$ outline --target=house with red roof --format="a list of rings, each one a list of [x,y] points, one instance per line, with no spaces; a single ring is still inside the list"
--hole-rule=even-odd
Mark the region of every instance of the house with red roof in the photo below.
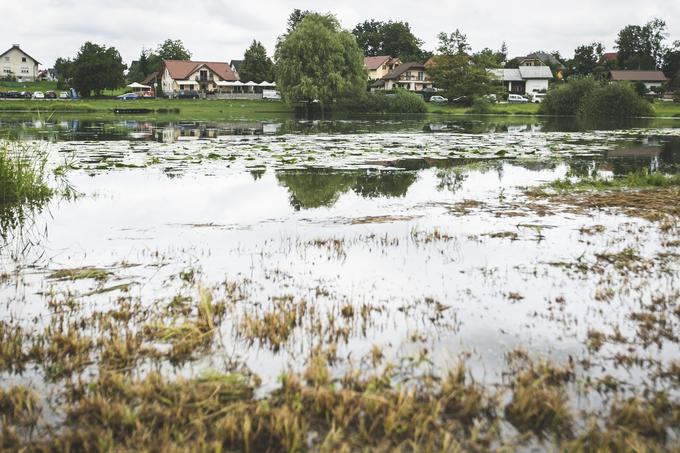
[[[394,58],[390,56],[370,56],[364,58],[364,65],[368,72],[368,76],[369,80],[376,80],[381,79],[402,64],[399,58]]]
[[[196,91],[204,94],[215,93],[221,85],[232,83],[237,81],[237,77],[230,66],[228,62],[183,61],[177,60],[164,60],[160,73],[160,79],[161,85],[164,95],[172,97],[176,96],[180,91]]]

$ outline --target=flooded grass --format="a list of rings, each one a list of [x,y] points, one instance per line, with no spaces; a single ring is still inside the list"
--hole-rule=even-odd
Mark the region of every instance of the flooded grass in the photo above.
[[[17,254],[0,251],[0,444],[2,449],[33,451],[188,451],[485,451],[548,450],[571,451],[672,451],[679,442],[680,238],[675,144],[676,130],[592,132],[513,132],[506,130],[479,134],[400,131],[235,136],[164,143],[125,141],[59,141],[50,145],[46,172],[57,167],[84,195],[76,199],[56,199],[35,220],[35,241]],[[661,144],[655,148],[618,151],[622,142],[641,140],[640,134]]]

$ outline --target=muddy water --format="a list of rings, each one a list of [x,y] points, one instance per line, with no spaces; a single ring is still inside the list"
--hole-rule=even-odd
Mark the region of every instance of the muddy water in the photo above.
[[[586,360],[581,379],[614,376],[630,393],[651,378],[649,362],[665,366],[680,355],[677,341],[664,337],[650,345],[637,339],[639,325],[630,316],[654,297],[678,298],[680,263],[673,235],[655,223],[611,210],[575,210],[528,199],[523,191],[569,175],[623,175],[641,169],[671,173],[680,172],[680,130],[674,122],[624,130],[576,132],[540,121],[507,123],[502,120],[416,120],[166,124],[132,121],[110,123],[75,119],[52,122],[5,118],[0,126],[49,153],[51,168],[61,168],[78,194],[75,198],[58,198],[28,213],[24,222],[7,222],[2,259],[4,277],[0,286],[0,317],[20,320],[32,330],[48,322],[47,299],[81,300],[84,312],[113,307],[122,293],[149,307],[178,295],[195,296],[198,287],[210,288],[216,298],[225,297],[228,284],[236,284],[244,296],[220,328],[219,340],[209,353],[166,373],[191,375],[237,361],[262,377],[264,390],[275,388],[279,374],[288,369],[301,370],[315,345],[337,347],[336,373],[368,365],[363,359],[377,344],[388,360],[443,371],[465,357],[476,379],[487,384],[501,383],[506,353],[521,348],[534,357],[560,362]],[[243,334],[245,316],[265,314],[279,297],[306,301],[307,313],[280,346]],[[632,249],[649,267],[632,273],[597,257]],[[85,267],[104,269],[111,274],[103,281],[84,279],[72,281],[50,278],[55,271]],[[606,344],[596,352],[588,349],[587,335],[589,331],[618,332],[628,341]],[[39,367],[20,375],[4,373],[2,382],[31,383],[43,376]],[[616,354],[632,354],[642,359],[642,366],[621,366]],[[584,409],[600,400],[593,395],[578,402]],[[677,332],[678,318],[669,317],[670,328]]]

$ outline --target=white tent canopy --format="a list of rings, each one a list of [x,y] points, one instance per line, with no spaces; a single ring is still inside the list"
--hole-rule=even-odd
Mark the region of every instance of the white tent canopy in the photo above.
[[[151,87],[146,85],[141,84],[137,82],[135,82],[128,85],[127,86],[128,88],[151,89]]]
[[[270,82],[264,81],[260,83],[259,82],[258,86],[263,87],[275,87],[276,85],[276,83],[274,82]]]

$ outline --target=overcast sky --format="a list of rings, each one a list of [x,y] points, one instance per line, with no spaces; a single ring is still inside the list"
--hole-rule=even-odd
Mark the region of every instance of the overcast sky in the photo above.
[[[73,57],[84,41],[90,41],[116,47],[127,64],[138,57],[142,48],[154,48],[166,38],[181,39],[196,60],[225,61],[241,58],[245,49],[254,38],[263,41],[271,55],[277,36],[284,32],[288,15],[295,8],[335,13],[345,29],[351,29],[358,23],[367,19],[407,21],[428,50],[435,50],[438,32],[460,29],[467,34],[474,51],[488,46],[497,50],[505,40],[511,56],[523,55],[534,50],[559,50],[564,56],[572,56],[575,46],[594,41],[601,41],[611,51],[618,31],[627,24],[643,24],[651,18],[658,17],[666,20],[671,40],[680,40],[680,0],[574,0],[559,2],[543,0],[528,0],[517,2],[494,0],[393,0],[386,2],[359,0],[337,1],[262,0],[242,1],[210,0],[136,0],[4,0],[0,13],[0,53],[15,43],[48,68],[58,56]]]

